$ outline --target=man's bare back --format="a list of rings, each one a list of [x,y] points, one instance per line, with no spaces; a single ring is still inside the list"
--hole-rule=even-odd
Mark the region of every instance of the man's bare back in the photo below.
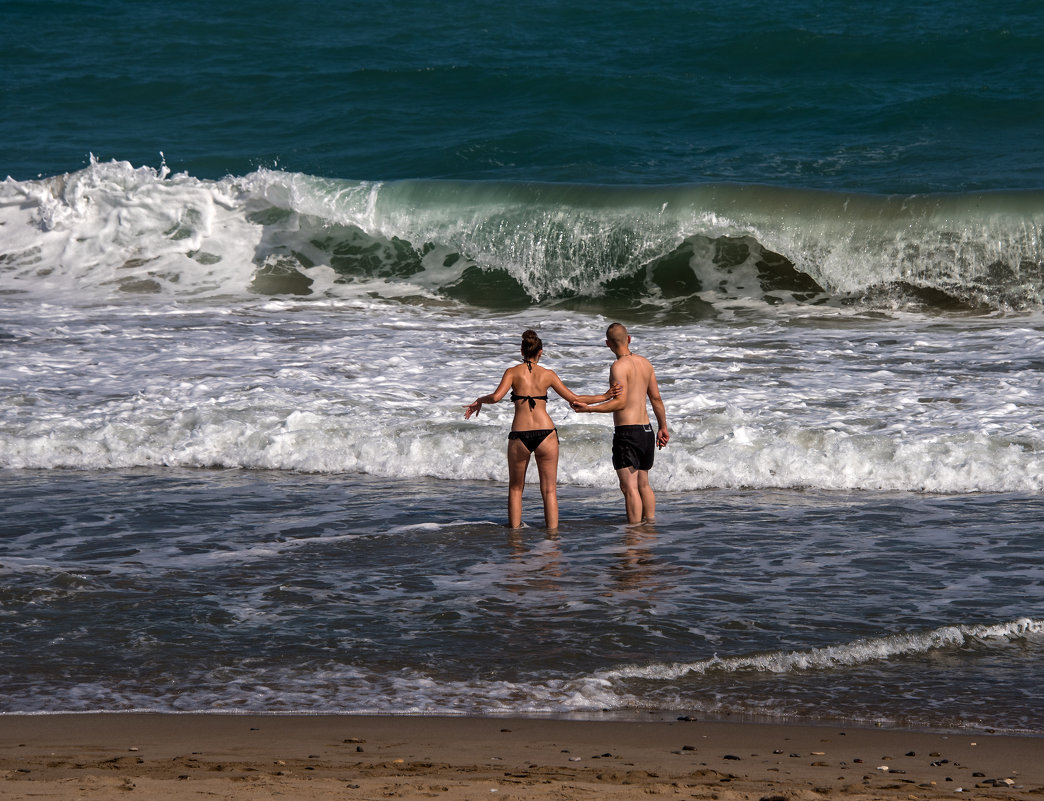
[[[615,425],[636,425],[649,423],[646,400],[651,381],[654,381],[654,371],[650,362],[644,357],[631,353],[618,357],[610,369],[610,383],[620,383],[624,388],[623,397],[625,401],[624,407],[613,412],[613,417]]]

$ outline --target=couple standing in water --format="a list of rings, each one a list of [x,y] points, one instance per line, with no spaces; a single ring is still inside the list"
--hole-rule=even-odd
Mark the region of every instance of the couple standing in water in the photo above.
[[[550,530],[558,528],[557,474],[559,447],[557,432],[546,408],[547,391],[550,387],[577,411],[613,413],[615,426],[611,459],[618,476],[629,523],[651,522],[655,515],[655,496],[648,482],[648,472],[653,465],[655,448],[665,446],[669,439],[665,412],[652,363],[629,350],[631,338],[623,325],[614,322],[606,331],[606,344],[616,357],[610,369],[610,390],[602,395],[579,396],[568,389],[554,371],[538,365],[543,352],[541,339],[532,329],[524,332],[521,345],[522,364],[507,368],[496,390],[465,407],[465,419],[478,414],[483,404],[498,402],[510,391],[515,414],[508,442],[507,457],[509,476],[508,525],[513,528],[521,526],[522,497],[530,455],[534,456],[537,464],[546,525]],[[646,399],[652,404],[658,427],[654,434],[647,412]]]

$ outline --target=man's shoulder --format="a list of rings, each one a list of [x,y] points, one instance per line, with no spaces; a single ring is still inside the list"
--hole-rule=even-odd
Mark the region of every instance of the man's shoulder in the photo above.
[[[619,358],[612,363],[611,369],[625,369],[630,371],[647,369],[652,366],[648,359],[636,353],[630,353],[625,356]]]

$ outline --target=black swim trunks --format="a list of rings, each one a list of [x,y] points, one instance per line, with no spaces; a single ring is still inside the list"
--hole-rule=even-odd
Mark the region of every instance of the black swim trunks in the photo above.
[[[650,470],[654,464],[655,446],[655,437],[651,424],[616,426],[614,434],[612,449],[612,461],[614,469],[633,467],[640,470]]]
[[[511,431],[508,436],[509,440],[520,440],[531,453],[540,445],[547,436],[556,431],[556,429],[550,429]]]

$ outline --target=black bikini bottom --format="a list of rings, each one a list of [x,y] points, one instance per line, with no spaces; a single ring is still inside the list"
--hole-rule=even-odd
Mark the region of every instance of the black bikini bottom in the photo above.
[[[509,440],[520,440],[530,452],[534,452],[547,436],[556,431],[556,428],[550,429],[511,431],[508,436]]]

